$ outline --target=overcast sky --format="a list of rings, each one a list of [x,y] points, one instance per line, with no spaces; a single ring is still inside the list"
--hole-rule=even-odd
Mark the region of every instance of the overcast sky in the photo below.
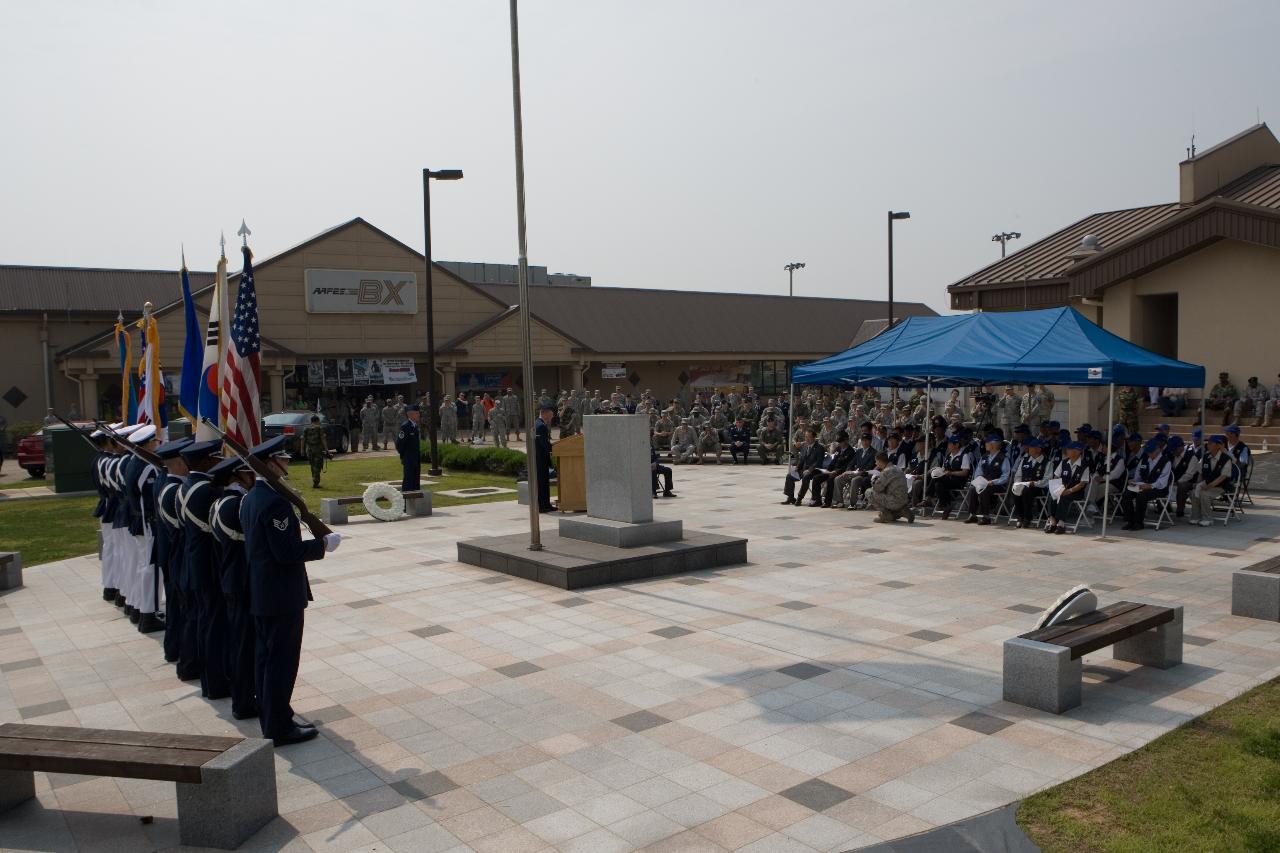
[[[786,293],[786,262],[808,262],[796,276],[797,294],[881,298],[885,288],[885,212],[891,208],[912,212],[896,229],[896,297],[946,308],[945,286],[999,256],[996,231],[1021,230],[1023,245],[1093,211],[1176,200],[1177,166],[1193,133],[1202,149],[1263,119],[1280,124],[1280,66],[1275,49],[1280,2],[823,2],[731,0],[538,0],[520,5],[530,263],[593,276],[596,285]],[[504,0],[389,2],[26,2],[3,0],[0,60],[0,263],[175,268],[182,241],[192,268],[213,269],[220,228],[232,236],[244,216],[260,259],[357,215],[422,248],[420,168],[462,168],[467,178],[433,190],[435,258],[515,263],[516,249],[508,10]]]

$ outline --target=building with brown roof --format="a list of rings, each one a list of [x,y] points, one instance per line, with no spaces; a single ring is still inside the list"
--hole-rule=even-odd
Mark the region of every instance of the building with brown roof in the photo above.
[[[1228,371],[1238,388],[1253,374],[1269,387],[1280,366],[1275,345],[1275,318],[1280,315],[1280,143],[1266,124],[1259,124],[1209,149],[1195,153],[1179,164],[1179,194],[1177,202],[1092,214],[948,286],[952,308],[963,310],[1014,310],[1072,305],[1112,332],[1161,354],[1206,366],[1211,382],[1218,371]]]
[[[846,348],[868,321],[884,320],[887,306],[879,300],[830,299],[592,286],[588,277],[551,275],[531,290],[535,389],[578,388],[639,392],[647,389],[668,398],[687,388],[751,383],[766,394],[784,392],[792,363],[811,361]],[[426,303],[423,255],[358,217],[254,265],[262,338],[264,411],[395,393],[411,398],[426,391]],[[69,293],[66,303],[100,310],[51,344],[52,397],[57,407],[106,414],[119,404],[119,370],[112,328],[117,307],[136,316],[145,300],[157,305],[163,371],[176,389],[185,333],[177,273],[96,272]],[[437,367],[441,392],[492,391],[521,383],[516,291],[492,265],[432,264]],[[20,382],[28,399],[15,408],[0,405],[11,421],[43,416],[44,398],[40,381],[0,372],[0,392]],[[192,281],[203,325],[211,295],[210,275]],[[24,343],[23,363],[31,377],[39,377],[43,354]],[[896,303],[897,317],[936,313],[921,303]],[[367,286],[396,296],[364,302],[351,294]],[[480,283],[463,278],[479,267]],[[404,382],[390,385],[391,366]],[[0,294],[4,292],[5,271],[0,268]],[[52,301],[31,308],[51,310]]]

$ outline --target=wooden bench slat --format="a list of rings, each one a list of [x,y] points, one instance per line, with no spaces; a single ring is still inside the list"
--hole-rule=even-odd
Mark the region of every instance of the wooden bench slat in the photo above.
[[[0,737],[0,770],[24,770],[200,783],[201,766],[217,755],[204,750],[155,749],[148,747],[95,743],[69,743],[45,740]]]
[[[1280,574],[1280,555],[1246,567],[1242,570],[1263,573],[1276,574]]]
[[[1076,617],[1063,623],[1043,628],[1021,635],[1019,638],[1047,643],[1056,643],[1056,638],[1066,635],[1082,627],[1100,623],[1142,606],[1133,602],[1121,601]]]
[[[219,754],[242,742],[242,737],[196,735],[85,728],[8,723],[0,725],[0,737],[7,738],[122,745],[165,749],[198,750]]]
[[[1174,615],[1172,608],[1147,605],[1106,622],[1084,628],[1055,642],[1071,649],[1071,659],[1077,659],[1091,652],[1111,645],[1166,623],[1173,621]]]

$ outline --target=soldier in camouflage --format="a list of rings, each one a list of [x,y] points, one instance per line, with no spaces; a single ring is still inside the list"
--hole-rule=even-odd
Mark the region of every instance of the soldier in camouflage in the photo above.
[[[325,462],[330,456],[325,437],[325,432],[318,415],[313,415],[302,436],[302,446],[303,454],[309,461],[314,488],[319,488],[321,484],[321,475]]]

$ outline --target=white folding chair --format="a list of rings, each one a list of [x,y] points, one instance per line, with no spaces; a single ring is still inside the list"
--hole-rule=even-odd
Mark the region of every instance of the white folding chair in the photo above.
[[[1093,521],[1089,518],[1087,510],[1094,487],[1093,479],[1090,479],[1083,498],[1079,502],[1074,502],[1068,506],[1068,513],[1074,508],[1076,512],[1075,522],[1070,525],[1071,533],[1076,533],[1081,522],[1086,523],[1090,529],[1093,527]]]
[[[1171,496],[1151,498],[1147,506],[1147,516],[1143,520],[1144,525],[1153,524],[1157,532],[1163,524],[1173,527],[1173,521],[1170,512]],[[1154,509],[1155,519],[1153,523],[1149,517]]]

